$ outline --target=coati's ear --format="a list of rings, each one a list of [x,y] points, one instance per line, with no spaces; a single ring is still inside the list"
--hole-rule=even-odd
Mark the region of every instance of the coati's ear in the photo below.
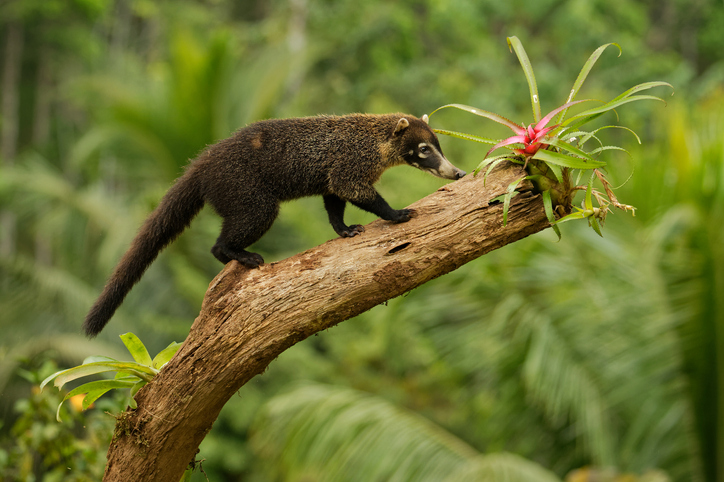
[[[408,126],[409,128],[409,122],[406,118],[402,117],[398,122],[393,133],[393,137],[394,136],[400,135]]]
[[[429,124],[429,118],[427,114],[425,114],[422,116],[422,120],[425,124]]]

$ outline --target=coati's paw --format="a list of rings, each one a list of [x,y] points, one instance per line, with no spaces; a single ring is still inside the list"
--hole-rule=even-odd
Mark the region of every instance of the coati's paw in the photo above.
[[[411,218],[416,217],[417,213],[414,209],[402,209],[402,210],[396,210],[397,216],[398,214],[397,218],[392,220],[395,223],[403,223],[409,221]]]
[[[263,257],[256,253],[252,253],[245,250],[237,251],[239,252],[230,249],[223,244],[218,242],[211,249],[212,254],[225,265],[233,259],[237,260],[241,264],[249,268],[256,268],[265,263],[264,262]]]
[[[244,251],[235,257],[236,260],[243,265],[249,268],[256,268],[265,263],[262,256],[258,254]]]
[[[347,227],[344,229],[339,233],[341,237],[353,237],[360,234],[365,231],[365,228],[361,225],[352,225]]]

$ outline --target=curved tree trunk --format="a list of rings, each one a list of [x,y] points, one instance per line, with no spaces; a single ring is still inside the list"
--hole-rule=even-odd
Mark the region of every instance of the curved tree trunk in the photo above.
[[[311,335],[335,325],[448,272],[490,251],[549,227],[540,196],[533,194],[527,180],[519,185],[520,194],[512,199],[507,226],[502,225],[503,203],[488,204],[490,200],[504,193],[511,182],[526,175],[519,166],[509,164],[495,171],[484,186],[483,176],[469,176],[448,185],[412,205],[419,215],[408,222],[397,225],[378,220],[370,224],[362,235],[346,239],[339,238],[282,261],[251,269],[244,268],[235,261],[230,262],[210,284],[201,310],[182,348],[155,378],[137,394],[138,408],[120,415],[109,451],[105,481],[177,481],[194,458],[200,444],[228,399],[286,349]]]

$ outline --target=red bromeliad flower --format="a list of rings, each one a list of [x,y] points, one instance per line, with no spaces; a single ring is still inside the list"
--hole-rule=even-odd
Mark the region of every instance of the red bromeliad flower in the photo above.
[[[585,101],[580,99],[579,101],[569,102],[557,108],[549,113],[538,122],[535,126],[531,124],[526,127],[521,125],[516,124],[511,121],[501,122],[515,132],[515,135],[505,139],[496,144],[485,154],[486,159],[490,153],[499,148],[513,144],[523,144],[524,148],[512,150],[517,154],[529,159],[541,149],[545,149],[550,145],[544,142],[546,135],[561,125],[546,126],[556,114],[571,106]]]

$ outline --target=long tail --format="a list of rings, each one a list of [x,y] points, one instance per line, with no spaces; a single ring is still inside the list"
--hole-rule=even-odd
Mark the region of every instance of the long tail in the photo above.
[[[150,215],[143,224],[128,250],[119,262],[100,296],[90,310],[83,325],[83,329],[88,337],[94,337],[104,328],[131,289],[140,279],[145,271],[156,258],[160,251],[175,239],[189,225],[191,221],[204,205],[204,201],[201,188],[194,176],[195,166],[192,165],[175,183],[162,199],[159,205]]]

